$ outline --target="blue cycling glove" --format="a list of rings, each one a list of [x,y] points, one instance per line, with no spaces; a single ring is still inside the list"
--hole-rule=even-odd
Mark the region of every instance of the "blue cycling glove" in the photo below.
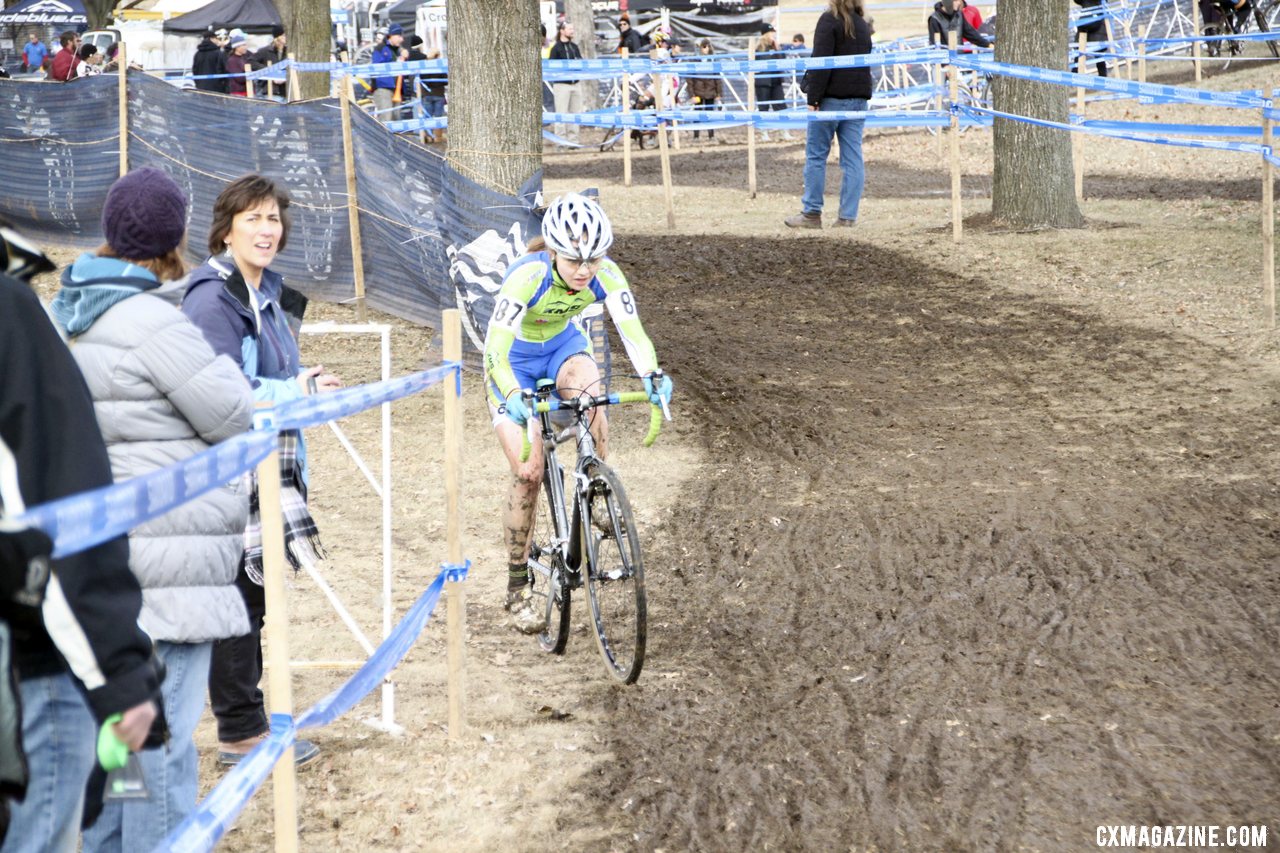
[[[529,407],[523,398],[523,391],[517,388],[507,399],[505,405],[505,413],[512,421],[521,426],[525,426],[532,414]]]
[[[659,405],[663,402],[669,403],[673,392],[673,383],[669,376],[662,375],[655,388],[653,374],[645,376],[643,380],[646,393],[648,394],[652,404]]]

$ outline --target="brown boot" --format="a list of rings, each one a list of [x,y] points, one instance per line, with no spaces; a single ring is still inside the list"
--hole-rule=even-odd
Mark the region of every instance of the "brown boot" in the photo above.
[[[786,218],[784,222],[788,227],[797,228],[805,228],[822,229],[821,215],[803,212]]]

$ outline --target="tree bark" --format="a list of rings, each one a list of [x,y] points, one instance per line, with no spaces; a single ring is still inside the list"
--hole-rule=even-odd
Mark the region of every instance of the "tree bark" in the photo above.
[[[94,30],[104,28],[110,24],[112,20],[111,13],[117,4],[118,0],[84,0],[84,6],[89,29]],[[3,6],[15,5],[6,1]],[[21,51],[21,45],[17,49]]]
[[[565,19],[574,24],[576,35],[575,40],[581,51],[583,58],[597,58],[597,52],[595,42],[594,17],[591,0],[565,0]],[[598,104],[599,81],[594,79],[583,79],[579,84],[584,112],[594,110]]]
[[[285,24],[289,57],[298,62],[327,62],[329,58],[330,34],[329,1],[323,0],[276,0]],[[330,95],[330,76],[324,73],[310,72],[298,74],[299,92],[289,92],[291,101],[326,97]]]
[[[541,168],[541,67],[538,0],[468,0],[449,5],[449,161],[464,175],[512,196]]]
[[[993,220],[1015,228],[1082,228],[1084,220],[1075,197],[1071,133],[997,117],[993,132]],[[1065,71],[1068,53],[1068,22],[1069,0],[1021,0],[1002,5],[994,57],[1000,62]],[[992,83],[995,110],[1003,112],[1062,123],[1069,122],[1069,98],[1071,91],[1067,87],[997,76]]]

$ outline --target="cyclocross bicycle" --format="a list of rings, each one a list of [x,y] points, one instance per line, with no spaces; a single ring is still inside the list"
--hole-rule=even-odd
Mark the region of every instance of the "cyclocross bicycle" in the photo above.
[[[1258,32],[1267,33],[1272,29],[1270,22],[1277,14],[1280,4],[1277,0],[1246,0],[1245,6],[1235,10],[1234,3],[1227,1],[1213,5],[1218,21],[1206,21],[1203,34],[1210,36],[1246,35],[1252,32],[1255,24]],[[1226,54],[1227,62],[1243,53],[1244,44],[1237,40],[1214,41],[1206,42],[1206,52],[1211,58]],[[1280,58],[1280,45],[1274,40],[1267,40],[1265,44],[1273,57]]]
[[[601,406],[650,401],[646,392],[627,392],[563,399],[553,398],[554,382],[542,379],[535,394],[525,396],[539,419],[530,418],[521,461],[528,460],[533,434],[540,428],[543,442],[543,485],[538,500],[528,564],[535,600],[543,603],[547,626],[538,639],[543,651],[563,655],[568,640],[572,594],[585,584],[598,647],[611,675],[626,684],[635,683],[643,666],[647,634],[644,574],[638,533],[632,510],[618,475],[596,455],[595,442],[588,427],[591,411]],[[569,484],[555,451],[558,444],[576,437],[578,459]],[[663,419],[671,416],[664,405],[653,406],[649,431],[643,442],[648,447],[656,438]],[[558,433],[553,411],[570,412],[573,422]]]

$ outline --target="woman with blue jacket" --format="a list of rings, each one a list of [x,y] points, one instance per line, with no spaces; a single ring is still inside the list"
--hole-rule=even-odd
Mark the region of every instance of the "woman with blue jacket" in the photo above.
[[[321,365],[304,370],[290,321],[289,304],[306,303],[301,296],[285,287],[281,276],[268,268],[287,241],[289,196],[263,175],[248,175],[229,184],[215,201],[209,241],[210,259],[193,272],[181,309],[200,328],[215,351],[231,358],[249,380],[256,403],[280,404],[305,395],[313,379],[317,391],[341,387],[337,377],[324,373]],[[220,741],[219,763],[233,765],[265,738],[269,727],[259,683],[262,673],[261,630],[265,613],[260,526],[256,523],[258,500],[255,480],[249,505],[251,518],[246,532],[244,558],[236,582],[249,610],[250,634],[215,644],[209,678],[209,692]],[[318,534],[306,507],[307,479],[305,446],[298,431],[282,431],[280,438],[282,497],[288,557],[296,569],[300,560],[315,562],[320,552]],[[295,761],[300,764],[315,758],[319,750],[307,740],[295,742]]]

